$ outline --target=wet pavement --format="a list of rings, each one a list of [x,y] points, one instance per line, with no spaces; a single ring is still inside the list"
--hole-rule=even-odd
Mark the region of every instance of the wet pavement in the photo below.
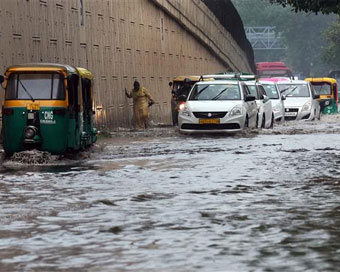
[[[112,138],[102,139],[90,154],[76,159],[66,159],[56,165],[11,167],[10,163],[5,163],[0,170],[0,271],[339,271],[340,237],[340,120],[339,116],[324,116],[320,122],[291,122],[278,125],[272,130],[262,130],[230,136],[222,135],[180,135],[174,128],[155,128],[148,131],[134,132],[123,130],[114,132]]]

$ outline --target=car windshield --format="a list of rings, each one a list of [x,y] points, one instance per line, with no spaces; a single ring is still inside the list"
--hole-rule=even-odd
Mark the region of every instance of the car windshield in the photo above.
[[[324,84],[317,85],[313,85],[315,92],[320,95],[331,95],[331,85],[327,83],[322,83]]]
[[[279,99],[279,94],[277,89],[275,85],[271,84],[263,84],[263,86],[266,92],[267,96],[271,99]]]
[[[5,96],[6,100],[65,100],[65,92],[64,83],[63,79],[61,75],[56,73],[19,73],[15,73],[10,75],[7,87]]]
[[[247,85],[249,90],[251,94],[251,95],[255,96],[256,99],[260,99],[259,98],[256,86],[254,85]]]
[[[238,85],[234,84],[199,84],[195,85],[190,95],[189,100],[241,100],[240,90]]]
[[[280,84],[278,86],[281,93],[288,97],[310,97],[310,93],[307,84]]]

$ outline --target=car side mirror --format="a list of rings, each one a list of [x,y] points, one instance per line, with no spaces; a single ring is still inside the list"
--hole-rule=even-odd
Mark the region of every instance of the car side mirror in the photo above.
[[[0,84],[4,82],[5,78],[3,75],[0,75]]]
[[[315,94],[314,97],[314,99],[319,99],[320,97],[320,95],[319,94]]]
[[[172,87],[173,83],[171,82],[169,82],[169,86]]]
[[[177,99],[177,101],[184,102],[186,101],[187,97],[184,95],[180,95]]]
[[[286,98],[283,94],[281,97],[282,102],[283,101],[287,99]]]
[[[247,95],[245,98],[245,102],[254,101],[256,100],[256,97],[252,95]]]

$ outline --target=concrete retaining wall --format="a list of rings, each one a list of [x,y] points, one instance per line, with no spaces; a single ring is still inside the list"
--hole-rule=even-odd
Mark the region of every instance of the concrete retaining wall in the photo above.
[[[133,103],[124,96],[124,88],[131,89],[134,79],[138,79],[151,93],[157,102],[152,108],[152,118],[155,122],[170,123],[170,91],[168,82],[178,75],[211,73],[229,70],[251,71],[243,52],[210,11],[200,0],[60,0],[0,0],[0,72],[4,73],[6,67],[13,64],[32,62],[58,62],[88,68],[95,76],[95,93],[98,126],[104,126],[112,128],[131,125]]]

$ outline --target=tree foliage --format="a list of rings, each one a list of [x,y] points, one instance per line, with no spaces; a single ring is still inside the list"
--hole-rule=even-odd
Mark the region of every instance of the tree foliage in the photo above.
[[[340,1],[338,0],[270,0],[271,3],[276,3],[280,4],[285,7],[290,6],[297,12],[299,11],[310,12],[318,13],[320,12],[326,14],[333,13],[340,14]]]
[[[325,36],[328,42],[327,45],[324,50],[323,55],[323,59],[328,63],[334,68],[339,69],[340,65],[340,19],[339,19],[326,31]]]
[[[284,8],[277,4],[272,5],[268,4],[270,0],[234,0],[233,2],[239,12],[245,26],[275,26],[282,42],[286,46],[287,50],[255,50],[256,61],[284,61],[292,68],[295,73],[305,76],[322,76],[328,73],[330,68],[328,64],[322,56],[323,48],[327,47],[327,41],[322,33],[336,20],[337,16],[332,15],[297,13],[290,9]]]

